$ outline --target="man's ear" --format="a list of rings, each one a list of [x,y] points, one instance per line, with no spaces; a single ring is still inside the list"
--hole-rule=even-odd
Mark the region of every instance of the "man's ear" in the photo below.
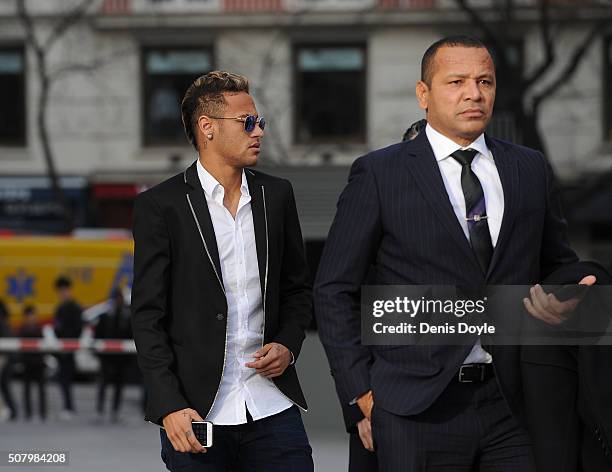
[[[428,102],[429,88],[427,84],[421,80],[416,83],[416,95],[420,108],[427,111],[428,106]]]
[[[199,133],[205,136],[214,132],[213,127],[213,123],[211,119],[207,116],[206,115],[202,115],[198,118],[197,122],[197,126]]]

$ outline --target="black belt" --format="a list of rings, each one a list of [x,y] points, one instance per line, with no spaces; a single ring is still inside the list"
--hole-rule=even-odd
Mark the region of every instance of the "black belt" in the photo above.
[[[477,363],[473,364],[463,364],[454,378],[455,382],[460,383],[482,383],[494,377],[495,375],[493,367],[491,363]]]

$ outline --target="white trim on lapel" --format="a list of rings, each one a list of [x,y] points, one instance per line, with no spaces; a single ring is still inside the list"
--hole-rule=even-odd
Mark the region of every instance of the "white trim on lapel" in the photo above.
[[[194,210],[189,194],[187,192],[186,196],[190,209],[198,230],[200,237],[205,249],[207,255],[212,266],[217,279],[221,287],[224,294],[227,295],[222,281],[220,277],[215,264],[212,258],[204,237],[202,232],[201,227]],[[184,180],[187,185],[186,170],[184,173]]]
[[[269,259],[269,247],[268,226],[267,211],[266,202],[265,189],[263,185],[261,186],[264,214],[265,229],[266,239],[266,257],[265,270],[264,285],[263,302],[264,320],[264,324],[265,322],[265,315],[266,311],[265,309],[266,301],[267,287]],[[265,324],[264,325],[265,330]]]

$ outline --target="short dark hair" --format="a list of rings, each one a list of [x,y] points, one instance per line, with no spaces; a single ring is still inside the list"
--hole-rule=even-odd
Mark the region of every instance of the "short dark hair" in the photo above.
[[[456,35],[443,38],[432,44],[425,52],[422,58],[421,65],[421,80],[431,87],[431,81],[433,74],[433,66],[436,54],[439,49],[443,47],[456,47],[479,48],[485,48],[493,58],[493,56],[489,49],[483,42],[476,38],[462,35]]]
[[[72,286],[72,282],[70,278],[62,275],[58,277],[55,281],[55,288],[58,289],[70,288]]]
[[[217,115],[222,113],[227,103],[223,95],[225,93],[249,93],[249,84],[248,80],[245,76],[225,71],[213,71],[197,78],[188,88],[181,102],[181,112],[184,129],[189,142],[197,149],[196,132],[197,119],[203,115]]]

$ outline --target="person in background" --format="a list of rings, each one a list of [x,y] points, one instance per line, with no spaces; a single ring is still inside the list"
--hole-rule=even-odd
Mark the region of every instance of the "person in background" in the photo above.
[[[46,386],[45,379],[45,371],[44,354],[37,352],[25,352],[21,354],[21,359],[23,367],[23,392],[25,419],[30,420],[32,416],[31,388],[33,383],[38,387],[39,413],[41,421],[45,421],[47,416]],[[34,305],[25,305],[23,312],[23,317],[24,321],[18,333],[20,338],[42,338],[42,330],[38,322]]]
[[[55,333],[58,338],[79,338],[81,334],[83,325],[82,318],[82,307],[74,300],[72,292],[72,280],[65,276],[59,276],[55,282],[55,286],[58,296],[60,302],[56,310],[53,324]],[[75,412],[72,391],[72,386],[76,371],[74,353],[69,352],[57,354],[58,368],[58,380],[63,396],[63,409],[58,416],[62,420],[70,420]]]
[[[374,449],[370,419],[364,416],[357,404],[352,405],[341,405],[346,428],[349,435],[349,461],[348,472],[374,472],[378,471],[378,463]],[[424,130],[428,120],[422,119],[411,124],[406,130],[402,136],[402,141],[412,141],[422,130]]]
[[[100,353],[100,378],[97,396],[97,411],[99,419],[103,419],[106,389],[109,384],[114,385],[114,390],[111,417],[111,422],[117,422],[119,418],[118,414],[121,405],[122,393],[125,382],[126,372],[129,366],[130,354]],[[112,299],[112,304],[109,311],[100,316],[94,332],[95,339],[131,339],[132,335],[129,308],[125,303],[123,295],[120,289],[114,289]]]
[[[0,353],[0,398],[5,405],[0,410],[0,421],[9,420],[14,421],[17,417],[17,412],[14,400],[10,388],[10,382],[12,374],[12,357],[11,353]],[[11,329],[8,321],[9,313],[4,303],[0,299],[0,337],[11,337]]]
[[[407,128],[402,137],[402,142],[406,141],[410,141],[414,139],[420,132],[424,130],[427,124],[427,119],[422,119],[413,123]]]

